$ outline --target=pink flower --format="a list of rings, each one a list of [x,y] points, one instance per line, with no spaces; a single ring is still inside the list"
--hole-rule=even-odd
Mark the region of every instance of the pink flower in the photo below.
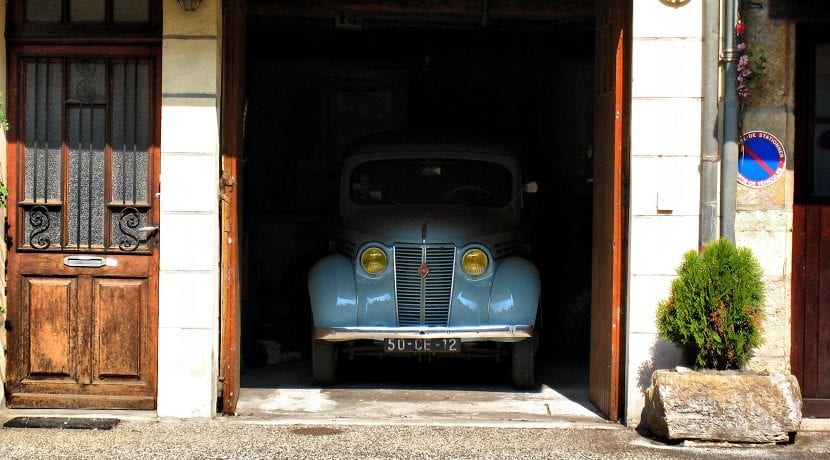
[[[745,50],[747,46],[745,42],[741,42],[737,44],[737,48],[739,51],[743,51]]]

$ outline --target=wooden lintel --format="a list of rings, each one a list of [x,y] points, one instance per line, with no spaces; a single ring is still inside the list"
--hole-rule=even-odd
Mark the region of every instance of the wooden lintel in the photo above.
[[[481,1],[459,0],[412,1],[394,0],[353,1],[343,0],[314,0],[298,1],[266,1],[250,2],[248,8],[249,16],[272,16],[288,18],[334,18],[343,17],[347,19],[368,20],[393,20],[440,21],[477,22],[485,18],[489,20],[565,21],[580,21],[592,18],[594,14],[594,1],[564,0],[555,1],[533,0],[495,0]]]

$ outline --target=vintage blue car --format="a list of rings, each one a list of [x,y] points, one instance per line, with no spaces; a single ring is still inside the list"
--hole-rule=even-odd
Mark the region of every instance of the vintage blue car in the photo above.
[[[529,248],[526,217],[523,212],[524,194],[536,192],[536,182],[524,182],[520,150],[510,145],[454,136],[442,136],[401,132],[372,135],[352,143],[344,154],[341,180],[340,219],[336,243],[337,253],[324,257],[310,268],[308,285],[313,322],[312,353],[312,375],[320,386],[336,383],[340,359],[363,355],[438,357],[482,357],[511,360],[512,385],[519,390],[535,387],[536,322],[540,296],[539,269],[527,258]]]

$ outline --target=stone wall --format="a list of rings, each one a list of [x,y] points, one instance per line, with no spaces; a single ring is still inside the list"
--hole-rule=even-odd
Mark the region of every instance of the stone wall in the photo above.
[[[685,252],[697,249],[698,237],[700,181],[702,41],[702,2],[695,1],[676,8],[657,1],[634,1],[633,5],[631,58],[630,143],[630,163],[629,248],[627,274],[626,329],[625,423],[631,427],[639,424],[644,405],[644,393],[651,383],[652,372],[657,369],[672,367],[683,363],[679,349],[659,339],[655,316],[658,303],[668,295],[670,285]]]
[[[743,100],[744,106],[739,133],[759,130],[774,134],[782,143],[787,153],[786,173],[770,186],[756,189],[738,184],[736,216],[736,244],[752,249],[764,269],[767,301],[764,334],[765,342],[755,353],[747,367],[754,370],[766,369],[789,372],[790,338],[793,178],[794,109],[795,25],[783,20],[769,19],[766,2],[752,2],[756,7],[742,9],[743,20],[746,24],[745,39],[753,63],[761,52],[767,57],[766,71],[757,79],[758,83]]]
[[[641,422],[644,394],[654,370],[683,364],[679,350],[658,337],[654,315],[658,302],[666,296],[684,252],[697,248],[699,210],[700,116],[701,81],[702,2],[690,2],[674,9],[659,2],[634,2],[632,40],[631,142],[630,149],[631,170],[626,355],[626,425],[635,426]],[[794,63],[795,45],[794,24],[770,18],[764,1],[753,3],[741,12],[746,26],[745,38],[750,52],[765,52],[768,67],[758,84],[742,102],[743,112],[739,133],[760,130],[773,134],[783,143],[788,155],[786,173],[770,186],[756,189],[737,184],[736,245],[752,249],[763,268],[767,299],[764,344],[756,350],[747,367],[751,370],[789,371],[793,179],[792,155],[794,136]]]
[[[162,60],[161,172],[160,233],[162,241],[159,274],[158,414],[162,416],[185,417],[209,417],[215,414],[218,382],[219,250],[219,215],[217,191],[219,172],[219,74],[221,50],[221,0],[206,0],[193,12],[182,11],[175,0],[165,0]]]

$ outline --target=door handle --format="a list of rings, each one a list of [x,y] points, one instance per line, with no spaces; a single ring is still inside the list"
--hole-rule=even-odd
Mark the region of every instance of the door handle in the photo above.
[[[146,240],[153,237],[154,236],[159,232],[159,227],[157,226],[143,226],[145,227],[140,227],[135,230],[138,232],[140,232],[145,234],[143,239]]]

